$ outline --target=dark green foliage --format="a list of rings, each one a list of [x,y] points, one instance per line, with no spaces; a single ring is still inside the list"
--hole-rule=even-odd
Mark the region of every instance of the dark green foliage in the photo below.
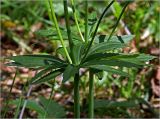
[[[38,117],[41,118],[43,118],[45,116],[47,118],[56,118],[65,117],[65,111],[63,107],[56,102],[52,100],[46,99],[43,97],[38,98],[41,100],[38,102],[37,102],[33,100],[27,100],[26,108],[36,111],[38,113]],[[10,101],[10,104],[17,105],[19,105],[20,100],[18,99]],[[21,103],[21,106],[19,107],[22,107],[24,103],[24,99]]]
[[[43,97],[40,97],[40,103],[45,111],[47,112],[46,118],[64,118],[66,114],[65,113],[65,109],[60,105],[56,102],[52,100],[47,99]],[[43,118],[43,115],[42,116]]]

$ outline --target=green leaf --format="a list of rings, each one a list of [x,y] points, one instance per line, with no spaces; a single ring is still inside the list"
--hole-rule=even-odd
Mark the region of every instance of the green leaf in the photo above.
[[[65,116],[65,109],[60,105],[56,102],[52,100],[46,99],[44,97],[40,97],[40,102],[43,108],[47,113],[46,118],[64,118]]]
[[[95,38],[94,42],[96,43],[103,42],[114,42],[123,43],[127,43],[134,38],[134,35],[128,35],[116,36],[112,36],[109,41],[107,41],[109,37],[109,35],[97,35]]]
[[[16,66],[21,67],[34,68],[47,66],[51,65],[55,67],[56,68],[62,67],[63,66],[67,64],[62,60],[51,55],[22,55],[18,56],[12,56],[5,59],[9,59],[14,61],[15,62],[7,65],[12,66]]]
[[[50,28],[46,29],[42,29],[35,32],[36,35],[42,37],[56,36],[57,36],[57,32],[56,29]]]
[[[99,59],[100,61],[100,59],[104,59],[105,58],[106,59],[113,56],[117,56],[118,55],[119,56],[121,54],[117,53],[95,53],[93,54],[92,54],[86,57],[86,58],[84,62],[88,62],[87,61]]]
[[[55,70],[46,74],[45,73],[42,77],[38,77],[37,75],[38,79],[34,80],[35,79],[31,79],[33,80],[32,84],[37,84],[49,81],[53,79],[62,73],[61,69],[57,69],[59,70]],[[40,73],[42,74],[44,70],[41,72]],[[40,76],[40,74],[36,74],[39,75]]]
[[[47,29],[42,29],[35,32],[35,33],[37,36],[46,38],[46,37],[52,40],[59,40],[59,36],[56,30],[57,29],[49,28]],[[83,43],[82,42],[80,38],[77,34],[78,32],[77,31],[75,32],[70,33],[72,34],[72,39],[74,44],[81,43],[79,42]],[[67,32],[64,28],[60,28],[61,30],[62,36],[64,40],[68,40],[68,37]]]
[[[93,54],[92,54],[88,56],[87,57],[85,61],[87,61],[99,59],[99,60],[102,59],[112,59],[125,58],[136,58],[136,57],[140,55],[138,54],[132,54],[118,53],[95,53]]]
[[[27,100],[26,108],[36,111],[38,114],[44,115],[45,111],[36,101],[32,100]],[[18,99],[15,99],[17,100],[12,100],[8,103],[13,104],[18,106],[20,101],[22,100]],[[22,107],[24,103],[24,99],[21,103],[21,107]]]
[[[47,67],[36,74],[29,82],[31,83],[36,80],[38,80],[43,77],[48,73],[52,71],[54,68],[53,66],[49,66]]]
[[[110,72],[111,73],[120,75],[129,77],[129,74],[126,73],[121,71],[122,70],[115,69],[109,66],[103,65],[92,65],[87,67],[100,70],[103,70],[107,72]]]
[[[128,67],[134,67],[141,68],[143,66],[147,66],[147,64],[145,64],[145,62],[150,60],[156,57],[148,55],[142,54],[128,54],[120,53],[122,54],[114,53],[95,53],[95,54],[88,56],[84,63],[83,62],[82,66],[97,65],[106,65],[111,66]]]
[[[141,64],[142,65],[144,64],[140,63],[137,64],[137,62],[129,62],[128,60],[122,61],[124,60],[110,59],[102,60],[98,59],[100,60],[96,59],[98,60],[93,60],[86,62],[83,64],[82,63],[82,68],[84,66],[85,67],[89,67],[91,65],[104,65],[113,66],[126,67],[130,67],[128,68],[134,67],[141,68]]]
[[[70,64],[66,67],[66,68],[63,74],[63,82],[62,80],[63,83],[70,79],[71,77],[75,75],[78,70],[78,68],[77,67]]]
[[[143,65],[146,66],[148,65],[144,63],[147,62],[155,58],[156,58],[156,57],[146,54],[135,54],[131,56],[130,55],[126,56],[128,55],[124,56],[123,55],[121,56],[116,56],[111,58],[111,59],[115,58],[113,59],[117,59],[121,61],[128,62],[143,66]]]
[[[137,58],[138,60],[143,62],[147,62],[157,57],[146,54],[139,54],[139,56]]]
[[[97,53],[99,52],[103,52],[112,50],[125,47],[126,45],[121,43],[115,42],[101,42],[103,43],[95,44],[95,45],[90,48],[92,49],[90,49],[88,54],[90,55],[96,52]]]

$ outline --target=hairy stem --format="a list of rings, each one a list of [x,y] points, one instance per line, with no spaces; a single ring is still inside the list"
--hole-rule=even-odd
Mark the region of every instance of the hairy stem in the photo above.
[[[74,117],[76,118],[80,118],[80,110],[79,97],[79,79],[80,81],[79,73],[76,73],[74,79]]]
[[[90,71],[89,74],[89,118],[93,118],[94,116],[94,75],[92,71]]]
[[[81,32],[78,22],[76,13],[75,9],[74,0],[71,0],[72,8],[75,21],[77,29],[80,35],[82,41],[85,42],[84,38]]]
[[[54,21],[53,22],[55,25],[56,29],[58,33],[59,39],[60,37],[60,41],[62,45],[62,47],[63,47],[68,60],[71,65],[72,63],[72,61],[66,48],[64,42],[62,35],[60,31],[56,17],[53,6],[52,1],[53,0],[48,0],[49,5],[50,7],[52,19],[50,19]]]

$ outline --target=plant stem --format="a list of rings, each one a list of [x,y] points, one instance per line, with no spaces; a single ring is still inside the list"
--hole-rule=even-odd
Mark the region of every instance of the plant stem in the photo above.
[[[95,37],[98,30],[98,28],[100,24],[102,19],[107,11],[114,2],[113,0],[105,9],[99,19],[97,24],[92,38],[90,42],[88,48],[87,46],[86,52],[82,60],[82,63],[86,57],[87,56],[93,42]]]
[[[79,97],[79,79],[80,81],[79,73],[76,73],[74,79],[74,117],[76,118],[80,118],[80,110]]]
[[[120,20],[126,8],[129,3],[128,1],[123,8],[120,14],[120,16],[119,16],[117,21],[108,39],[106,40],[109,41],[113,34],[116,28],[117,27]]]
[[[73,44],[71,32],[69,20],[68,9],[68,7],[67,0],[63,0],[64,6],[64,11],[65,15],[64,13],[65,17],[65,21],[66,23],[67,33],[69,42],[70,50],[71,48],[70,52],[71,50],[71,58],[74,64],[73,50]]]
[[[9,93],[8,98],[6,102],[4,112],[3,117],[4,119],[7,111],[7,109],[9,102],[9,98],[10,98],[13,87],[15,81],[18,71],[18,69],[16,69],[16,73],[15,73],[11,87]]]
[[[90,71],[89,74],[89,118],[93,118],[94,116],[94,75],[92,71]]]
[[[81,32],[78,22],[76,13],[75,9],[74,0],[71,0],[71,3],[74,17],[77,29],[80,35],[82,41],[85,42],[85,41]]]
[[[86,44],[88,41],[88,0],[86,0],[85,3],[85,15],[86,13],[85,18],[85,40]]]
[[[70,64],[72,64],[72,61],[66,48],[64,44],[64,41],[59,28],[57,20],[55,14],[52,2],[52,0],[48,0],[51,11],[52,18],[53,22],[54,23],[59,36],[60,40],[61,43],[63,48],[64,48],[65,53]]]

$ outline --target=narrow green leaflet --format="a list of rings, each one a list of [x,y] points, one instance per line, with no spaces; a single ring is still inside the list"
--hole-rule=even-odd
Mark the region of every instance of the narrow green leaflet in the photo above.
[[[101,52],[109,51],[112,50],[125,47],[126,45],[121,43],[115,42],[104,42],[97,44],[93,45],[89,51],[88,55],[89,54],[90,55],[96,52],[96,53]]]
[[[99,59],[99,60],[102,59],[112,59],[125,58],[135,58],[139,56],[139,54],[132,54],[118,53],[96,53],[92,54],[88,56],[87,57],[85,61],[87,61]]]
[[[113,56],[117,56],[118,55],[119,56],[121,54],[117,53],[95,53],[93,54],[92,54],[86,57],[85,61],[83,62],[85,62],[98,59],[98,60],[106,58],[104,59],[106,59]]]
[[[135,60],[142,62],[146,62],[151,60],[157,57],[146,54],[127,54],[121,53],[121,54],[110,57],[108,58],[113,59],[122,59],[126,60],[124,59],[128,60],[132,60],[135,61],[133,60],[137,61]]]
[[[78,70],[78,68],[77,67],[70,64],[66,67],[66,68],[63,74],[63,82],[62,80],[63,83],[70,79],[71,77],[75,75]]]
[[[57,32],[55,28],[53,31],[53,28],[50,28],[46,29],[42,29],[35,32],[36,35],[40,37],[46,37],[53,36],[57,36]]]
[[[142,54],[128,54],[120,53],[122,54],[114,53],[95,53],[95,54],[88,56],[88,57],[82,65],[82,66],[97,65],[104,65],[113,66],[126,67],[131,68],[129,67],[134,67],[141,68],[142,66],[146,66],[148,65],[144,63],[156,57],[148,55]]]
[[[88,67],[90,68],[97,69],[107,71],[105,72],[110,72],[111,73],[120,75],[124,76],[129,77],[129,74],[126,73],[121,71],[122,70],[115,69],[109,66],[103,65],[92,65]]]
[[[51,55],[21,55],[19,56],[12,56],[5,59],[9,59],[14,61],[14,63],[10,62],[12,63],[7,65],[12,66],[17,66],[21,67],[34,68],[47,66],[51,65],[56,67],[54,68],[58,68],[63,66],[67,64],[62,60]]]
[[[50,28],[46,29],[44,29],[36,31],[35,34],[40,37],[44,37],[48,38],[52,40],[59,40],[59,37],[57,32],[56,29]],[[78,43],[76,42],[81,42],[81,41],[78,35],[77,34],[78,31],[74,32],[76,33],[72,32],[72,38],[74,39],[72,39],[75,45],[76,44]],[[61,28],[61,31],[63,39],[66,40],[68,39],[67,32],[65,29]]]
[[[146,54],[138,54],[140,55],[136,58],[139,60],[143,62],[147,62],[157,57]]]
[[[41,77],[36,80],[33,80],[32,84],[37,84],[49,81],[53,79],[62,73],[60,68],[59,70],[57,70],[50,72],[49,73],[44,75],[44,76]]]
[[[144,65],[145,66],[146,65],[147,67],[147,64],[144,63],[147,62],[155,58],[156,58],[156,57],[146,54],[137,54],[130,56],[131,55],[126,56],[128,55],[124,56],[117,56],[113,57],[115,56],[111,57],[112,61],[114,59],[118,59],[118,60],[132,63],[143,66]]]
[[[59,104],[56,102],[52,100],[46,99],[44,97],[40,97],[40,103],[45,111],[47,112],[46,118],[64,118],[66,113],[65,114],[65,109]],[[41,118],[44,116],[42,115],[41,114],[42,117]]]
[[[112,36],[108,42],[114,42],[123,43],[127,43],[134,38],[134,35],[124,35],[120,36]],[[107,40],[109,37],[109,35],[97,35],[95,38],[94,42],[96,43],[103,42],[107,42]]]
[[[105,60],[100,60],[96,59],[98,60],[92,60],[88,62],[84,62],[86,63],[82,64],[82,67],[89,67],[91,65],[105,65],[112,66],[127,67],[129,68],[134,67],[141,68],[143,64],[141,63],[136,64],[136,62],[130,62],[126,60],[125,61],[121,60],[113,59],[107,60],[109,59]]]
[[[38,80],[43,77],[49,72],[50,72],[55,68],[52,66],[50,66],[46,68],[37,73],[29,82],[31,83],[36,80]]]

